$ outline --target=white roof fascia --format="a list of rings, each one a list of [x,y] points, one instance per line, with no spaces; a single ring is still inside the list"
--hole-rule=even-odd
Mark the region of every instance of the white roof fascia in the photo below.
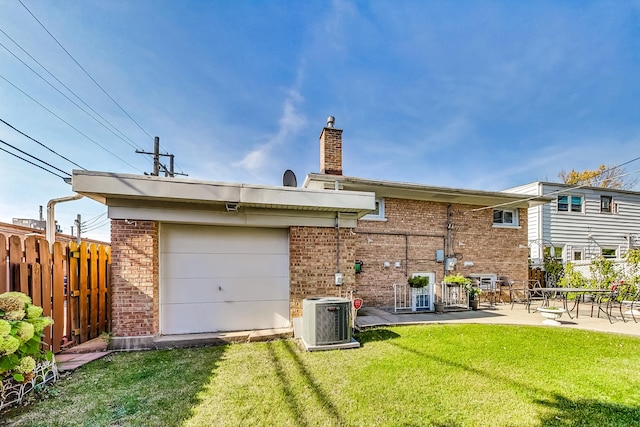
[[[364,191],[374,191],[378,197],[390,197],[404,199],[426,200],[447,203],[465,204],[483,206],[500,206],[504,208],[527,208],[542,205],[550,202],[552,198],[541,196],[530,196],[513,193],[463,189],[443,187],[427,186],[419,184],[367,179],[341,176],[317,174],[308,174],[302,187],[311,188],[333,187],[338,183],[339,188],[360,189]]]
[[[72,190],[109,206],[111,200],[125,199],[182,203],[214,204],[235,203],[242,205],[274,209],[318,210],[322,211],[353,212],[361,216],[375,209],[375,194],[370,192],[351,191],[330,192],[323,190],[316,190],[287,187],[263,186],[248,184],[213,182],[149,176],[73,170]]]

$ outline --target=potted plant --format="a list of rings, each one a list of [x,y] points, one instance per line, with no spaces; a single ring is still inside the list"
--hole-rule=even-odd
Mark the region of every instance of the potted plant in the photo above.
[[[409,277],[407,281],[409,286],[413,288],[422,288],[426,286],[428,286],[430,281],[428,276],[416,276],[412,277]]]
[[[443,314],[445,310],[444,309],[445,305],[441,298],[437,298],[434,304],[435,308],[435,312],[441,314],[442,312]]]
[[[479,287],[471,286],[473,285],[469,284],[465,286],[465,288],[468,293],[469,297],[469,304],[472,310],[478,310],[479,306],[479,295],[482,291]]]

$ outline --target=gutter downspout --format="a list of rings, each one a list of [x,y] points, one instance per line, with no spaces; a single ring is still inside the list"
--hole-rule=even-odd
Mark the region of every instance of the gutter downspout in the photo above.
[[[58,198],[49,200],[47,204],[47,211],[46,234],[46,238],[49,244],[50,251],[52,251],[55,240],[56,233],[55,220],[55,205],[58,203],[67,202],[71,201],[78,200],[84,197],[82,194],[76,194],[75,195]]]

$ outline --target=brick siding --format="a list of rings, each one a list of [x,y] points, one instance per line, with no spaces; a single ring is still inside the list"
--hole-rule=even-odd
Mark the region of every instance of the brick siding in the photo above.
[[[154,221],[140,221],[112,220],[111,227],[112,253],[112,329],[114,336],[136,336],[157,334],[159,330],[158,271],[158,223]]]
[[[335,285],[335,278],[337,258],[337,234],[335,228],[319,227],[290,227],[290,314],[291,318],[302,316],[302,300],[309,297],[338,296],[341,291],[355,286],[355,245],[356,237],[352,229],[340,229],[340,271],[343,275],[343,286],[339,287]]]
[[[366,306],[393,306],[393,283],[404,283],[413,272],[436,272],[436,283],[441,282],[445,274],[444,263],[435,262],[436,250],[441,249],[457,257],[458,261],[454,271],[462,274],[485,273],[508,277],[513,280],[526,280],[528,275],[528,253],[526,249],[519,249],[519,245],[527,245],[526,208],[519,211],[520,228],[493,228],[493,209],[473,211],[478,206],[452,205],[451,214],[450,250],[444,246],[447,236],[447,204],[443,203],[387,198],[385,202],[385,221],[375,221],[359,220],[356,230],[356,259],[364,262],[362,273],[356,275],[357,295],[364,299]],[[474,266],[464,268],[463,261],[472,261]],[[390,262],[390,267],[384,268],[384,261]],[[400,262],[401,268],[395,268],[395,262]],[[437,295],[441,290],[436,286]]]

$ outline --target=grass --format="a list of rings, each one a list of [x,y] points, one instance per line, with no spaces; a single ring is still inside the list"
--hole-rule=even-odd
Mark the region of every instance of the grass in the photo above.
[[[100,426],[115,425],[148,426],[262,426],[370,426],[635,426],[640,425],[640,338],[575,330],[533,327],[462,325],[428,325],[373,329],[360,334],[361,349],[308,353],[300,350],[294,341],[288,340],[193,349],[115,354],[86,365],[51,387],[29,406],[13,409],[1,415],[1,420],[12,426]]]

